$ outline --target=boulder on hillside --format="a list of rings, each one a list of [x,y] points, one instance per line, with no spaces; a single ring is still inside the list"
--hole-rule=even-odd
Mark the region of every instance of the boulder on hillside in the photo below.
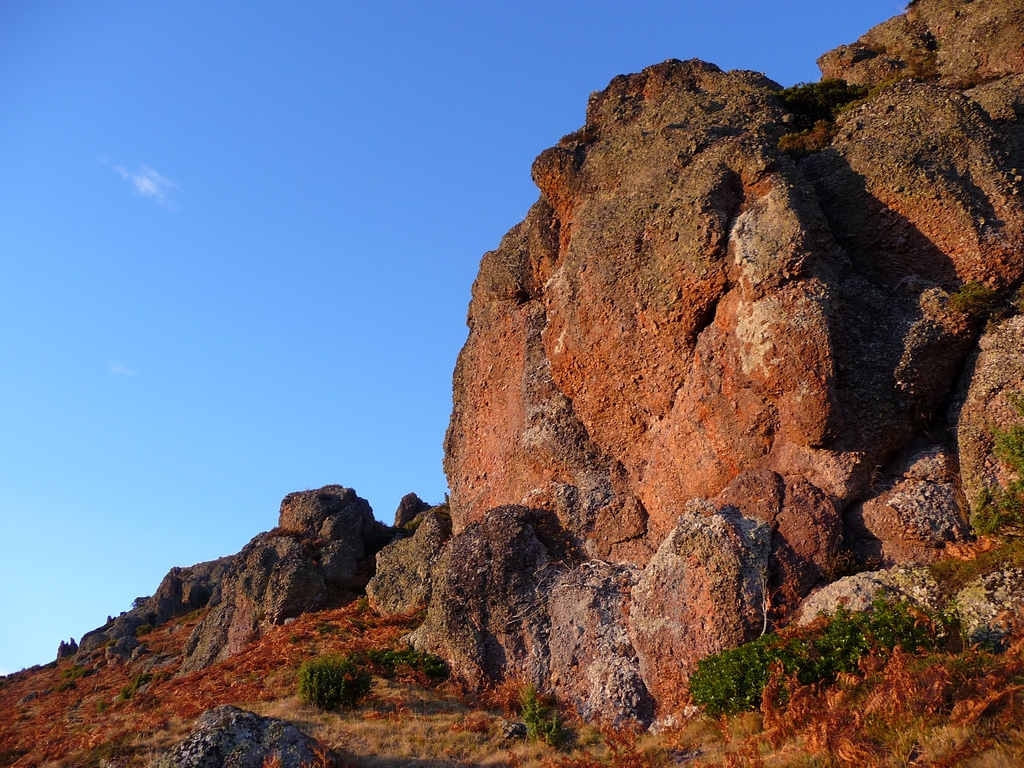
[[[549,636],[551,685],[559,701],[568,704],[586,721],[621,727],[633,721],[648,725],[653,721],[656,705],[641,675],[640,661],[629,634],[628,623],[631,590],[639,577],[636,567],[589,560],[560,576],[549,592],[547,606],[551,627]]]
[[[424,513],[431,508],[431,505],[419,498],[417,494],[413,493],[409,493],[402,498],[397,509],[395,514],[394,527],[400,529],[413,522],[417,516]]]
[[[659,716],[669,716],[682,706],[687,682],[700,659],[757,638],[769,625],[770,596],[768,590],[772,529],[762,521],[745,517],[730,507],[720,511],[710,502],[698,499],[689,503],[672,533],[665,540],[632,588],[629,615],[629,635],[638,655],[641,674],[647,687],[659,704]]]
[[[860,573],[839,579],[814,592],[804,600],[794,618],[795,622],[800,625],[810,624],[820,615],[832,616],[840,606],[851,612],[865,612],[873,610],[873,604],[878,597],[892,598],[906,601],[928,611],[938,611],[944,605],[937,582],[927,569],[919,567],[900,566],[892,569]]]
[[[158,756],[151,764],[151,768],[263,768],[270,762],[281,768],[301,768],[313,764],[318,752],[326,752],[316,740],[304,734],[288,721],[264,717],[232,706],[224,705],[203,713],[198,719],[190,735],[177,745]]]
[[[306,612],[326,607],[336,596],[362,587],[366,583],[362,568],[373,554],[372,540],[388,529],[374,520],[369,504],[349,488],[330,484],[320,489],[289,494],[282,502],[278,529],[254,537],[236,556],[223,579],[218,599],[185,644],[181,674],[191,673],[226,658],[260,637],[268,627],[281,624]]]
[[[447,543],[432,572],[432,589],[427,618],[411,637],[415,648],[439,655],[448,662],[454,674],[476,687],[517,676],[539,685],[546,685],[549,671],[548,637],[551,629],[545,598],[562,567],[537,533],[546,523],[542,515],[524,507],[508,506],[489,510],[481,521],[470,524]]]
[[[444,545],[451,536],[451,519],[438,511],[420,512],[421,520],[413,535],[397,539],[376,554],[376,569],[374,577],[367,583],[366,592],[370,607],[384,615],[405,614],[424,606],[430,601],[432,590],[432,572]]]

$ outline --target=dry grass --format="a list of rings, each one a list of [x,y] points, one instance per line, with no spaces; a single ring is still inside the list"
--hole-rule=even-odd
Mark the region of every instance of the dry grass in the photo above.
[[[432,685],[420,674],[392,680],[376,678],[370,698],[356,710],[326,713],[304,704],[295,696],[296,671],[302,661],[319,653],[351,653],[398,646],[413,624],[410,616],[386,621],[355,602],[342,608],[306,616],[274,631],[228,661],[184,678],[174,678],[178,662],[153,671],[154,680],[129,701],[117,701],[118,692],[142,672],[142,664],[105,663],[100,651],[87,661],[88,675],[71,668],[70,662],[22,672],[0,681],[0,765],[97,768],[112,761],[123,768],[147,765],[155,755],[185,737],[200,712],[226,702],[290,721],[329,748],[312,768],[381,768],[451,766],[508,766],[512,768],[668,768],[672,766],[786,767],[991,766],[1024,765],[1024,637],[1017,637],[1008,652],[996,657],[974,649],[958,654],[911,655],[897,650],[887,660],[864,658],[859,674],[842,674],[833,686],[803,686],[777,669],[763,695],[761,710],[718,720],[695,716],[673,731],[653,735],[622,731],[601,732],[574,722],[574,739],[561,750],[504,737],[505,718],[515,719],[524,681],[510,679],[475,698],[454,684]],[[145,636],[152,654],[174,658],[200,617],[191,617],[177,626],[160,627]],[[35,690],[38,695],[19,705],[18,701]]]

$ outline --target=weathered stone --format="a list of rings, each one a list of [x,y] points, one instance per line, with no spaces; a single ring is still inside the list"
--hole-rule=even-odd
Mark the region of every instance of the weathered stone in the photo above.
[[[1024,26],[1024,8],[1015,0],[920,0],[910,4],[905,14],[878,25],[851,45],[841,47],[822,56],[818,62],[824,76],[844,79],[851,83],[878,84],[897,77],[938,78],[944,83],[963,86],[1024,71],[1024,49],[1021,45],[1020,31]]]
[[[979,342],[979,352],[968,367],[965,382],[966,393],[957,414],[957,436],[963,489],[971,509],[976,507],[986,490],[1003,488],[1017,479],[1015,473],[993,453],[996,431],[1008,431],[1022,420],[1014,405],[1013,398],[1024,395],[1024,314],[996,323],[987,330]]]
[[[260,637],[270,626],[279,625],[304,613],[325,607],[335,595],[363,585],[365,578],[360,576],[360,568],[367,552],[366,539],[384,528],[373,519],[369,505],[350,489],[332,485],[316,490],[290,494],[282,501],[279,529],[256,536],[235,556],[222,580],[218,600],[185,643],[181,674],[189,674],[228,657]]]
[[[832,501],[817,488],[801,478],[783,478],[774,472],[764,470],[744,473],[733,480],[713,501],[718,508],[733,507],[746,517],[760,520],[769,526],[772,531],[769,586],[772,593],[772,603],[775,613],[784,616],[820,581],[830,572],[842,534],[842,520]]]
[[[538,685],[547,683],[549,664],[548,636],[551,628],[545,598],[560,569],[550,552],[538,536],[537,529],[548,524],[543,517],[523,507],[505,506],[488,511],[480,521],[472,523],[451,538],[433,570],[431,599],[426,621],[411,635],[415,648],[438,654],[448,661],[454,674],[477,686],[509,676],[519,676]]]
[[[436,512],[429,511],[422,513],[422,519],[414,534],[406,538],[397,539],[377,554],[377,564],[375,576],[367,583],[366,592],[370,607],[382,614],[388,615],[408,613],[426,605],[431,597],[432,571],[443,546],[451,534],[451,522],[448,517]]]
[[[206,712],[198,719],[191,734],[179,744],[160,755],[151,764],[151,768],[263,768],[270,759],[282,768],[298,768],[312,764],[320,747],[319,742],[307,736],[287,721],[264,717],[230,706],[225,705]]]
[[[131,610],[116,617],[109,617],[105,625],[83,635],[77,651],[85,655],[125,637],[133,638],[137,630],[144,625],[158,626],[173,618],[203,608],[212,601],[218,602],[220,583],[232,560],[230,556],[188,567],[173,567],[164,577],[153,596],[139,599]]]
[[[416,517],[430,509],[431,505],[420,499],[416,493],[410,493],[402,498],[396,511],[394,525],[395,528],[402,528],[413,521]]]
[[[954,601],[964,636],[969,643],[975,643],[997,650],[1002,649],[1006,639],[1014,630],[1024,626],[1024,569],[1008,569],[984,575],[969,584],[956,595]]]
[[[954,485],[950,483],[938,483],[911,479],[900,482],[892,489],[864,503],[862,513],[864,525],[873,538],[879,542],[878,550],[863,548],[857,553],[869,557],[877,555],[883,565],[914,562],[927,562],[938,559],[945,544],[966,541],[969,536],[969,529],[962,516]]]
[[[319,489],[290,493],[281,501],[278,526],[285,531],[316,533],[328,517],[341,513],[353,506],[363,511],[370,511],[366,502],[358,497],[353,489],[335,485],[328,485]]]
[[[74,638],[70,638],[69,642],[61,641],[59,645],[56,657],[58,661],[63,658],[73,656],[78,652],[79,647]]]
[[[733,510],[718,511],[709,502],[690,503],[676,526],[644,570],[632,591],[629,613],[630,637],[638,655],[642,678],[659,705],[659,716],[671,715],[674,709],[682,706],[685,683],[701,658],[753,639],[768,628],[768,588],[771,529],[761,521],[744,517]]]
[[[104,654],[107,661],[127,661],[132,655],[140,646],[139,641],[131,636],[124,636],[119,638],[111,644],[106,647]]]
[[[622,727],[625,722],[636,721],[649,725],[654,715],[654,702],[640,674],[639,660],[630,640],[627,624],[630,591],[637,578],[636,568],[589,561],[560,577],[549,593],[548,604],[551,626],[549,639],[551,679],[557,699],[573,707],[586,721]]]
[[[850,612],[870,612],[877,597],[889,597],[907,601],[928,611],[937,611],[944,605],[938,585],[928,571],[922,568],[900,567],[887,570],[860,573],[842,578],[817,590],[804,600],[794,618],[796,623],[806,626],[820,615],[833,615],[840,605]]]

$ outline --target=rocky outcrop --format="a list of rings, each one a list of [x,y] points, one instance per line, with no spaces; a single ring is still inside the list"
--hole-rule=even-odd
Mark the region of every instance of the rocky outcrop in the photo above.
[[[958,411],[958,440],[962,485],[970,508],[974,509],[988,490],[1006,487],[1018,479],[1011,469],[993,452],[996,433],[1007,431],[1020,422],[1021,417],[1014,405],[1014,398],[1024,396],[1024,316],[1018,316],[992,325],[981,338],[977,355],[972,361],[965,378],[966,392]]]
[[[723,73],[701,62],[669,62],[617,81],[591,101],[586,127],[539,157],[534,172],[543,198],[496,252],[484,257],[470,310],[470,335],[455,372],[455,408],[445,447],[456,532],[494,506],[512,502],[553,511],[593,555],[642,565],[655,550],[690,497],[713,497],[742,472],[766,470],[806,480],[842,510],[867,491],[876,467],[883,466],[942,410],[978,330],[977,320],[950,301],[960,283],[980,280],[1001,291],[1017,283],[1024,268],[1019,252],[1024,210],[998,136],[979,104],[950,88],[908,81],[896,84],[840,119],[834,147],[796,164],[773,147],[786,119],[770,83],[747,73]]]
[[[296,768],[312,765],[319,752],[327,753],[316,740],[305,735],[289,722],[279,719],[263,717],[235,707],[225,705],[206,712],[198,718],[191,734],[179,744],[160,755],[151,764],[152,768],[262,768],[270,762],[283,768]]]
[[[420,521],[413,534],[404,538],[398,538],[378,553],[376,557],[376,573],[366,586],[366,592],[370,607],[380,613],[389,615],[409,613],[429,603],[432,591],[432,572],[443,546],[451,534],[451,520],[445,513],[428,510],[417,514]]]
[[[826,53],[817,61],[825,77],[843,79],[852,84],[877,84],[901,77],[935,78],[946,84],[963,86],[1024,71],[1024,48],[1021,44],[1020,30],[1024,28],[1024,8],[1015,0],[914,0],[905,14],[874,27],[856,42]]]
[[[973,355],[988,312],[1007,312],[1024,275],[1022,32],[1020,5],[1008,0],[918,0],[907,12],[821,60],[826,75],[874,85],[903,76],[837,116],[826,148],[797,157],[778,148],[797,121],[775,83],[754,72],[726,72],[700,61],[669,61],[615,80],[590,98],[584,126],[538,156],[532,171],[541,199],[482,261],[468,312],[469,336],[454,371],[453,413],[445,444],[453,535],[436,556],[436,540],[425,548],[410,584],[431,584],[427,619],[416,642],[446,657],[460,676],[482,685],[513,674],[554,688],[580,711],[607,720],[673,713],[696,661],[787,620],[803,599],[837,571],[840,548],[885,564],[928,562],[967,537],[960,471],[992,481],[990,428],[973,455],[968,432],[982,428],[989,408],[1006,410],[992,391],[1009,392],[1018,378],[1017,317],[987,331],[981,356]],[[399,549],[399,543],[387,568],[403,572]]]
[[[403,528],[415,520],[420,515],[431,509],[431,505],[419,498],[417,494],[413,493],[409,493],[401,499],[395,514],[394,528]]]
[[[230,556],[188,567],[175,567],[170,570],[151,597],[138,598],[131,610],[109,619],[105,625],[84,635],[75,651],[85,654],[106,646],[114,647],[119,642],[122,649],[131,644],[138,629],[145,626],[156,627],[173,618],[204,608],[218,597],[221,581],[232,563]]]
[[[181,674],[188,674],[228,657],[260,637],[268,627],[282,624],[305,612],[325,607],[335,597],[363,586],[368,575],[360,572],[365,561],[372,562],[371,540],[388,529],[375,521],[370,506],[351,489],[333,485],[314,490],[289,494],[282,500],[278,529],[257,536],[235,556],[223,578],[220,591],[209,613],[195,629],[185,645]]]

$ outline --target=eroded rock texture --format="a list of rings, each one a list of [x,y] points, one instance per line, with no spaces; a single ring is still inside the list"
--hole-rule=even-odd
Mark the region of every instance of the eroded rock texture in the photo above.
[[[333,597],[364,585],[366,576],[360,571],[367,554],[369,540],[385,528],[373,518],[370,506],[351,489],[334,485],[290,494],[282,500],[278,528],[255,537],[235,556],[223,578],[217,599],[211,602],[211,611],[195,629],[185,645],[181,674],[187,674],[226,658],[260,637],[268,627],[281,624],[305,612],[325,607]]]
[[[918,0],[908,12],[820,59],[825,76],[884,86],[837,117],[829,146],[800,158],[777,149],[794,121],[772,80],[751,72],[725,72],[706,62],[672,60],[615,80],[589,100],[585,126],[539,156],[532,169],[541,199],[482,261],[469,310],[469,335],[454,374],[454,409],[445,444],[453,533],[433,567],[428,616],[415,641],[451,660],[455,673],[481,685],[515,674],[548,686],[595,719],[672,717],[696,661],[787,620],[805,597],[835,575],[840,549],[888,565],[930,561],[969,536],[964,499],[1008,478],[991,460],[991,428],[1010,419],[1009,396],[1022,387],[1020,319],[1011,305],[1024,275],[1024,96],[1024,10],[1016,0]],[[987,311],[1005,318],[985,330]]]
[[[179,744],[158,756],[151,764],[154,768],[259,768],[271,764],[286,768],[299,768],[313,764],[319,752],[328,754],[316,740],[305,735],[289,722],[274,718],[263,717],[235,707],[225,705],[205,712],[198,718],[191,734]]]
[[[161,582],[153,596],[136,599],[136,604],[131,610],[109,619],[105,625],[85,634],[78,645],[74,646],[74,652],[85,654],[108,645],[124,652],[120,655],[125,657],[139,644],[134,640],[137,629],[146,625],[158,626],[173,618],[205,607],[212,601],[216,602],[219,597],[221,583],[232,562],[232,556],[187,567],[173,567]],[[62,655],[59,648],[58,659]]]
[[[836,49],[822,56],[818,62],[825,77],[845,79],[852,84],[876,84],[902,76],[939,77],[944,84],[967,85],[988,79],[1020,73],[1024,68],[1024,48],[1021,44],[1020,30],[1024,28],[1024,7],[1016,0],[916,0],[911,2],[905,15],[896,17],[873,28],[853,44]]]

